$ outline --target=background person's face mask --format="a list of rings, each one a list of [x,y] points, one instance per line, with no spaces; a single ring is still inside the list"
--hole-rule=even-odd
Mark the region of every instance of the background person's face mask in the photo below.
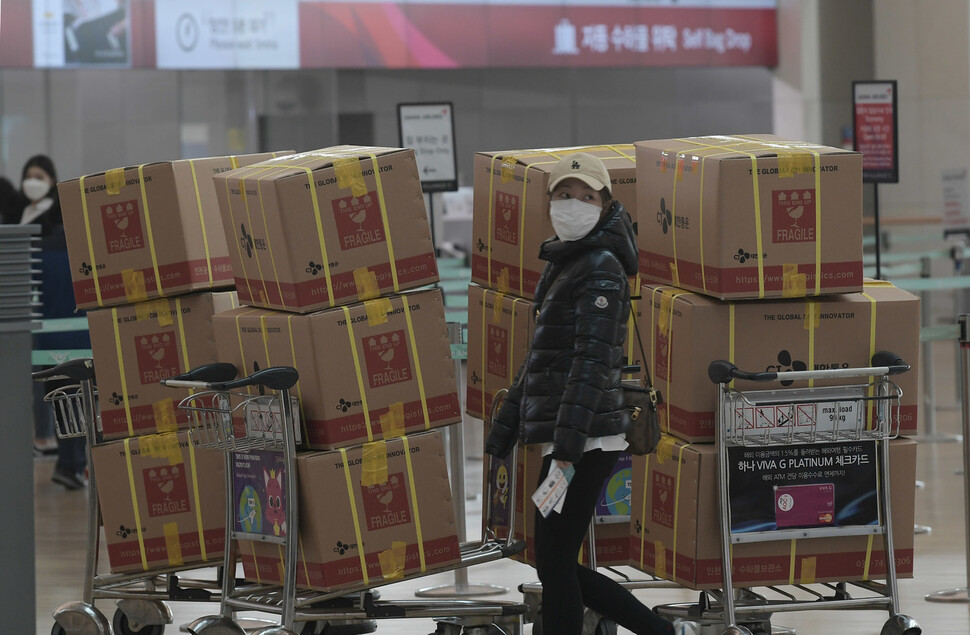
[[[48,193],[52,186],[45,180],[37,178],[27,178],[22,183],[22,188],[25,196],[32,201],[37,201],[43,198]]]
[[[584,202],[578,199],[571,198],[569,199],[552,201],[550,207],[550,216],[554,230],[561,241],[574,241],[585,237],[599,221],[601,210],[600,206]]]

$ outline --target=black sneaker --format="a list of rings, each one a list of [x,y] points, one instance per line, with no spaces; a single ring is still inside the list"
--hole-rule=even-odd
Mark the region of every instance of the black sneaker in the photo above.
[[[83,489],[87,484],[83,478],[76,474],[63,472],[59,470],[55,470],[52,476],[52,482],[59,484],[70,490],[76,490]]]

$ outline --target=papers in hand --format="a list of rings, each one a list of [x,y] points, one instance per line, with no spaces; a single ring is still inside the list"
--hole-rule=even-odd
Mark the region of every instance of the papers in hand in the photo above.
[[[575,472],[574,468],[570,465],[564,470],[553,462],[547,477],[539,486],[533,495],[532,499],[543,517],[548,517],[552,511],[561,512],[565,499],[568,486]]]

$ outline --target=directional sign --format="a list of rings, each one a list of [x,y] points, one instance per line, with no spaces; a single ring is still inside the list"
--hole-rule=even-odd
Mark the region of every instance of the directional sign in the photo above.
[[[453,191],[457,190],[457,177],[453,114],[453,105],[448,102],[436,103],[398,104],[400,139],[401,146],[414,149],[424,192]]]
[[[898,138],[896,81],[854,81],[853,88],[854,148],[863,154],[863,182],[884,183],[899,183],[898,162]]]

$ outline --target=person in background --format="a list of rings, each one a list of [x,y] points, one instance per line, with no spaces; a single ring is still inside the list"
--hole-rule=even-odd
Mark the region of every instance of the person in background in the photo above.
[[[631,422],[621,391],[622,351],[630,308],[629,277],[637,273],[637,249],[632,220],[620,202],[612,199],[610,174],[600,159],[588,153],[575,153],[561,159],[549,173],[550,218],[556,235],[542,243],[539,257],[546,261],[535,295],[535,331],[527,358],[493,420],[484,451],[502,459],[517,441],[541,446],[544,457],[538,483],[543,483],[554,464],[572,476],[561,512],[551,510],[546,518],[537,511],[535,519],[536,568],[542,587],[542,632],[547,635],[581,635],[585,606],[639,635],[668,635],[695,630],[693,623],[674,624],[656,614],[614,580],[577,562],[602,487],[627,444],[624,436]]]
[[[44,155],[36,155],[27,161],[22,171],[21,192],[27,202],[17,220],[21,225],[32,224],[40,226],[40,268],[41,314],[43,319],[76,317],[73,287],[60,206],[56,187],[57,175],[52,159]],[[84,437],[61,439],[57,445],[57,461],[52,477],[53,481],[71,490],[82,489],[85,485],[86,454]],[[34,350],[90,349],[90,338],[87,330],[75,332],[41,333],[35,335]],[[35,408],[35,417],[49,428],[53,413],[46,403],[40,414]],[[42,386],[45,393],[57,387],[57,383],[48,381]]]
[[[26,203],[18,189],[7,178],[0,176],[0,224],[12,224],[18,222],[21,213]]]

